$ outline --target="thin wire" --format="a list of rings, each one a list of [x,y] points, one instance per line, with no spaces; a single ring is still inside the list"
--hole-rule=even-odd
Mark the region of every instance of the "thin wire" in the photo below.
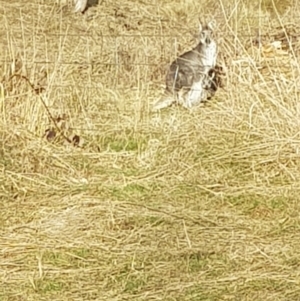
[[[96,62],[76,62],[46,61],[22,61],[22,64],[35,65],[49,65],[54,64],[65,65],[90,66],[107,66],[107,67],[111,66],[115,66],[119,67],[124,66],[140,67],[151,66],[157,66],[155,67],[161,66],[161,62],[153,63],[128,63],[124,64],[118,63],[102,63],[98,61]],[[14,60],[0,60],[0,63],[8,64],[12,64]],[[285,67],[288,65],[284,64],[276,64],[278,63],[274,64],[274,67]],[[88,74],[93,75],[94,72],[91,72]],[[168,63],[166,62],[165,64],[167,69],[167,67]],[[99,61],[101,58],[100,56]],[[97,75],[96,72],[95,75]],[[99,76],[101,75],[100,73]]]
[[[142,34],[144,33],[138,34],[119,34],[113,35],[93,34],[94,35],[85,33],[81,34],[75,33],[77,34],[61,34],[57,33],[53,34],[47,33],[48,34],[35,32],[34,36],[40,36],[45,38],[48,37],[68,37],[99,38],[115,38],[113,39],[122,38],[174,38],[180,38],[181,36],[182,35],[178,35],[150,34]],[[227,38],[230,37],[234,37],[237,35],[233,34],[229,34],[226,32],[218,31],[222,36]],[[249,33],[250,34],[238,34],[238,36],[243,38],[246,37],[253,37],[253,35]],[[26,37],[32,37],[33,35],[29,33],[28,34],[24,33],[23,36]],[[271,34],[264,34],[260,35],[263,37],[267,37]],[[300,36],[300,32],[298,35]]]

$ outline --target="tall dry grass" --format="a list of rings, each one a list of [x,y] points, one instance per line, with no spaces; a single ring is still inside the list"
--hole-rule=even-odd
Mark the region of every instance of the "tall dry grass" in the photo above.
[[[26,2],[14,1],[1,1],[0,104],[0,170],[0,300],[277,300],[299,300],[299,192],[300,182],[299,143],[299,70],[298,41],[299,5],[292,1],[218,1],[105,1],[91,8],[83,15],[73,14],[71,3],[56,4],[50,0]],[[227,66],[226,88],[218,91],[214,99],[201,108],[190,111],[175,106],[158,113],[150,113],[151,104],[163,93],[165,74],[169,63],[178,55],[195,45],[199,19],[216,18],[219,28],[217,36],[220,46],[219,61]],[[263,43],[259,49],[255,43],[257,37]],[[278,40],[282,42],[282,49],[276,48]]]

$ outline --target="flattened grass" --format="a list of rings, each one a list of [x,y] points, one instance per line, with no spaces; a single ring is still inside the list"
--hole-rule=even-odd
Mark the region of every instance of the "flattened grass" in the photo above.
[[[298,58],[293,56],[276,66],[253,57],[241,48],[255,32],[259,23],[252,3],[222,3],[191,1],[176,1],[149,3],[134,1],[106,1],[90,9],[85,16],[71,14],[71,7],[62,8],[48,1],[29,3],[6,2],[1,9],[2,28],[1,61],[0,128],[0,273],[1,277],[0,300],[268,300],[299,300],[299,176],[300,172],[299,153]],[[162,92],[166,67],[175,56],[193,46],[199,17],[208,18],[212,15],[218,20],[221,56],[227,63],[226,88],[218,91],[215,98],[205,106],[190,112],[178,107],[171,107],[159,113],[150,113],[150,106]],[[43,133],[52,125],[40,96],[55,119],[64,116],[67,124],[83,141],[83,147],[76,147],[62,139],[47,141]],[[265,2],[259,11],[262,28],[267,28],[279,16],[281,22],[296,21],[298,7],[295,2],[289,15]],[[21,77],[8,80],[15,73],[25,76],[36,86],[45,84],[45,91],[38,96]]]

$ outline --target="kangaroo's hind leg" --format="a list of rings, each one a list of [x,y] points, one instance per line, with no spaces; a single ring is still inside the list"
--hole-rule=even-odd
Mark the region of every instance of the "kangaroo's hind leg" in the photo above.
[[[203,81],[201,80],[199,81],[194,83],[190,89],[186,94],[186,96],[184,102],[181,104],[186,108],[191,108],[195,106],[199,105],[203,98],[204,89],[203,88]]]

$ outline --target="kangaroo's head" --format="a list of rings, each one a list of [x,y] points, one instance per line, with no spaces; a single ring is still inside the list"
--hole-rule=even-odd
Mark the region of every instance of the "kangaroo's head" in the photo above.
[[[214,21],[212,21],[204,25],[199,24],[201,25],[199,26],[200,38],[200,44],[204,45],[208,45],[215,41],[213,39],[214,30],[216,25]]]
[[[217,44],[214,38],[215,21],[211,21],[203,26],[201,24],[200,27],[200,40],[197,46],[196,45],[197,50],[200,55],[203,66],[211,67],[215,66],[217,57]]]

